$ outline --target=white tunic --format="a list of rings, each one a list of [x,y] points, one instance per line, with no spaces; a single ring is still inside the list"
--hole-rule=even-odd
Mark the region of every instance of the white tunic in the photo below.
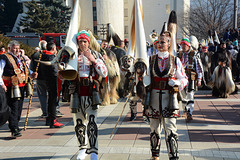
[[[78,57],[78,68],[79,76],[82,77],[89,77],[90,71],[90,67],[92,63],[87,57],[82,54],[84,53],[80,53]],[[94,65],[95,70],[101,77],[105,78],[108,74],[107,68],[103,61],[102,61],[98,56]],[[93,78],[95,75],[94,71],[92,74]]]

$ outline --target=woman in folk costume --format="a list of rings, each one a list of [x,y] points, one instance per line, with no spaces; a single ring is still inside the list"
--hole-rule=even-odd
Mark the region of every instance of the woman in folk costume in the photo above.
[[[79,48],[78,55],[78,73],[79,77],[75,80],[71,82],[76,84],[75,87],[69,87],[75,89],[73,94],[77,95],[79,99],[79,106],[72,106],[72,109],[76,135],[79,143],[80,151],[77,157],[78,160],[85,159],[86,154],[91,154],[91,160],[97,159],[98,149],[98,130],[96,122],[97,122],[97,111],[98,105],[100,101],[98,93],[99,85],[97,81],[99,76],[106,77],[108,73],[106,66],[103,61],[103,60],[98,57],[98,53],[94,51],[89,49],[90,41],[90,36],[88,32],[83,30],[78,33],[77,38],[77,43]],[[96,97],[99,102],[96,103]],[[76,100],[78,100],[75,96]]]
[[[171,32],[165,31],[160,35],[158,39],[157,46],[158,51],[157,54],[151,57],[150,62],[151,85],[147,89],[148,93],[150,93],[150,104],[146,109],[145,113],[150,119],[150,127],[151,129],[150,138],[152,157],[155,160],[159,159],[161,132],[164,128],[166,141],[169,157],[170,160],[175,160],[179,159],[178,154],[178,139],[176,121],[177,117],[179,117],[179,111],[177,99],[177,94],[178,90],[182,90],[187,84],[188,80],[181,62],[171,51],[172,44],[171,43]]]

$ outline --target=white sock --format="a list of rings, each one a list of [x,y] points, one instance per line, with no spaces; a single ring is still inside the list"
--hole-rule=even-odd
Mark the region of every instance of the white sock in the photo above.
[[[94,160],[98,160],[97,155],[96,153],[91,153],[91,158],[89,159]]]
[[[86,153],[86,149],[81,149],[79,152],[78,157],[77,155],[77,160],[84,160],[87,154]]]

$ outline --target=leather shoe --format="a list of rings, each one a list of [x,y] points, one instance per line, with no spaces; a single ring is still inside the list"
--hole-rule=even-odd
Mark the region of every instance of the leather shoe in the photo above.
[[[159,160],[159,157],[152,157],[151,160]]]
[[[17,130],[19,129],[14,129],[12,132],[12,138],[16,139],[17,137],[21,137],[23,135]]]
[[[53,123],[54,124],[50,124],[50,128],[60,128],[64,127],[64,124],[57,122],[56,118]]]

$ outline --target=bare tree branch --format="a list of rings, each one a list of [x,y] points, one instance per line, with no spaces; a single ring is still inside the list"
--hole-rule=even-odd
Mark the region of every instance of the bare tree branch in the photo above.
[[[215,31],[218,33],[223,33],[225,29],[230,27],[232,23],[233,7],[233,3],[229,0],[192,0],[192,4],[190,10],[190,14],[186,14],[189,16],[180,17],[180,23],[178,23],[184,34],[188,35],[186,36],[194,35],[200,39],[206,39],[208,36],[208,30]]]

